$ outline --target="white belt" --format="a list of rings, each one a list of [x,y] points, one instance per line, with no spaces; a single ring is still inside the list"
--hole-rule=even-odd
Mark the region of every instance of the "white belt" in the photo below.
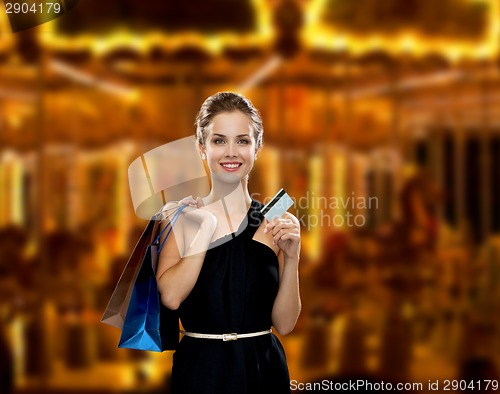
[[[231,341],[236,340],[242,338],[254,337],[272,333],[272,329],[268,330],[250,333],[240,334],[235,333],[219,334],[203,334],[199,333],[187,332],[183,330],[180,330],[181,333],[187,336],[196,338],[209,339],[221,339],[224,341]]]

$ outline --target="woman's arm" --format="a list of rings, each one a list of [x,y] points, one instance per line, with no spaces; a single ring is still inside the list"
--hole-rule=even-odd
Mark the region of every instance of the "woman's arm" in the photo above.
[[[176,223],[175,228],[167,239],[159,257],[157,273],[158,286],[162,302],[169,309],[176,310],[189,294],[193,288],[198,278],[211,239],[214,233],[217,224],[215,216],[208,211],[201,208],[186,207]],[[199,229],[191,242],[187,246],[184,234],[184,229],[187,224],[186,220],[191,220],[199,224]],[[166,205],[166,209],[174,208],[179,204],[174,203]],[[161,229],[168,224],[168,219],[162,223]]]
[[[291,332],[295,326],[301,310],[301,302],[299,290],[299,279],[298,272],[299,258],[288,258],[280,251],[278,255],[279,260],[283,261],[283,266],[280,278],[279,290],[274,303],[272,313],[272,317],[273,325],[280,334],[285,335]]]
[[[275,219],[266,226],[264,232],[272,232],[274,241],[280,248],[278,255],[279,266],[280,270],[279,290],[274,303],[272,313],[272,321],[275,328],[280,334],[285,335],[291,332],[294,328],[301,310],[301,302],[299,288],[299,280],[298,269],[300,257],[300,225],[298,220],[291,213],[285,213],[281,218]]]

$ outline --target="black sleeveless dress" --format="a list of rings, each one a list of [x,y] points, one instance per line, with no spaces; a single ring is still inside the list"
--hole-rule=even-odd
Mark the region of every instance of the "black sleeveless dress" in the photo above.
[[[259,211],[263,207],[262,203],[253,200],[245,218],[235,233],[229,234],[212,243],[207,253],[196,284],[189,295],[180,306],[178,311],[184,329],[190,332],[210,334],[239,333],[249,333],[267,330],[272,327],[271,314],[274,301],[278,291],[278,259],[273,250],[262,243],[252,239],[263,218]],[[284,350],[277,337],[273,333],[230,341],[214,339],[203,339],[184,336],[173,356],[171,389],[173,394],[235,394],[290,393],[289,375]]]

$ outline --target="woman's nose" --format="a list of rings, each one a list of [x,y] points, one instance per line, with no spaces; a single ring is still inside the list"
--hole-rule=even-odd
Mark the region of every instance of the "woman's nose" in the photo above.
[[[230,157],[235,156],[236,150],[233,143],[232,144],[231,142],[226,144],[226,151],[225,153],[227,157]]]

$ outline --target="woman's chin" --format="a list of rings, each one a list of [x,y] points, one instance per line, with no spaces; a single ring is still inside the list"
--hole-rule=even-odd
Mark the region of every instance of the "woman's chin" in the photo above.
[[[241,174],[237,173],[223,173],[217,172],[219,173],[212,173],[212,179],[213,179],[219,182],[230,184],[234,184],[239,183],[241,182],[242,178]]]

